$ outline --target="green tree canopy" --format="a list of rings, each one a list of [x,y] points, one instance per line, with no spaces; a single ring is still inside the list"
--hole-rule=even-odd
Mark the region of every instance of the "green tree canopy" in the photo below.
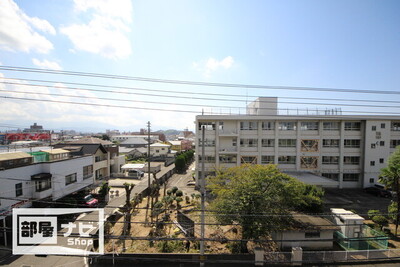
[[[396,211],[395,222],[396,226],[395,235],[397,235],[397,232],[400,219],[400,189],[399,185],[400,175],[400,146],[397,146],[395,151],[391,155],[388,160],[388,165],[387,167],[382,169],[381,172],[380,176],[379,181],[395,191],[396,193],[397,213]]]
[[[239,223],[242,228],[242,239],[256,239],[266,235],[266,234],[286,228],[292,220],[290,211],[306,211],[322,210],[322,202],[320,198],[322,195],[322,191],[314,186],[309,186],[286,174],[280,172],[275,165],[244,165],[224,170],[218,171],[217,175],[208,179],[207,186],[215,199],[210,203],[210,209],[215,211],[216,217],[218,221],[224,224]],[[245,252],[245,247],[242,243],[242,252]]]

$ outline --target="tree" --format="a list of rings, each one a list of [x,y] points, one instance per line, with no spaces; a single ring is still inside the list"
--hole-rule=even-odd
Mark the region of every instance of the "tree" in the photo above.
[[[388,162],[388,166],[382,169],[379,179],[379,182],[383,183],[386,187],[390,188],[396,192],[396,198],[397,208],[395,218],[395,236],[397,233],[400,217],[400,189],[399,185],[400,175],[400,146],[398,146],[393,154],[389,157]]]
[[[102,134],[102,135],[101,139],[104,140],[110,141],[110,137],[106,134]]]
[[[186,167],[186,162],[184,156],[180,155],[176,157],[175,162],[175,167],[177,172],[180,173],[184,172]]]
[[[210,205],[210,209],[215,211],[216,219],[223,224],[227,224],[238,223],[242,229],[242,233],[241,252],[247,252],[247,240],[257,239],[273,231],[278,231],[288,227],[292,221],[290,210],[298,210],[307,211],[310,207],[313,209],[321,209],[322,203],[319,198],[320,192],[313,186],[309,187],[286,174],[281,173],[275,165],[247,165],[249,164],[218,171],[217,175],[208,179],[208,187],[214,199]],[[279,214],[279,216],[264,216],[263,213],[274,214]]]
[[[379,226],[379,227],[381,231],[384,225],[385,227],[388,223],[388,221],[386,217],[382,215],[380,211],[378,210],[369,210],[367,214],[374,223]]]

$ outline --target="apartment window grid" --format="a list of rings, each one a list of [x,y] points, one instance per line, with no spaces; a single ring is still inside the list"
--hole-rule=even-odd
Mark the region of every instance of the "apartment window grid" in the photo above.
[[[282,131],[292,131],[296,130],[297,126],[296,127],[296,122],[281,122],[279,123],[279,127],[278,129]]]
[[[279,139],[278,146],[281,147],[296,147],[296,141],[298,140],[294,139]]]
[[[244,164],[257,164],[257,157],[255,156],[242,156],[241,159],[241,163]]]
[[[340,180],[339,179],[339,173],[322,173],[321,176],[322,176],[329,179],[336,181]]]
[[[93,176],[93,165],[87,165],[89,166],[84,166],[83,169],[83,179],[85,179],[89,178]]]
[[[372,185],[373,184],[375,180],[374,178],[370,178],[369,181]]]
[[[246,121],[242,121],[244,122],[240,122],[240,130],[257,130],[258,128],[258,122]]]
[[[376,126],[372,126],[372,130],[371,128],[372,131],[376,131]]]
[[[380,158],[379,162],[380,160],[380,164],[383,164],[384,162],[384,158]]]
[[[279,156],[278,159],[278,164],[295,164],[296,162],[296,156]]]
[[[394,131],[400,131],[400,122],[392,122],[391,125],[391,130]]]
[[[263,155],[265,156],[261,156],[261,164],[274,164],[274,156],[272,155]]]
[[[211,139],[205,139],[204,142],[204,147],[214,147],[215,145],[215,140]],[[199,145],[200,147],[203,146],[203,143],[201,139],[199,139]]]
[[[240,146],[243,147],[257,147],[258,145],[258,140],[256,139],[240,139]]]
[[[323,156],[322,159],[322,164],[325,165],[338,165],[339,163],[339,156]]]
[[[371,144],[371,149],[375,149],[376,148],[376,144],[374,143]]]
[[[51,179],[44,179],[46,180],[35,181],[35,188],[36,192],[40,192],[50,189],[52,187],[51,183]]]
[[[386,125],[385,123],[381,123],[381,129],[385,129]]]
[[[216,126],[215,122],[199,122],[199,129],[201,132],[203,125],[205,128],[205,130],[215,130],[216,128]]]
[[[318,152],[319,150],[319,140],[316,139],[304,140],[305,139],[301,140],[301,151],[306,152]]]
[[[317,122],[301,122],[301,127],[299,128],[303,131],[309,131],[314,130],[312,131],[318,130],[318,127],[319,123]]]
[[[262,147],[274,147],[275,143],[275,140],[273,139],[262,139]]]
[[[370,161],[370,166],[375,166],[375,161]]]
[[[400,145],[400,140],[390,140],[390,148],[395,148]]]
[[[275,128],[275,122],[265,121],[263,121],[262,124],[262,130],[274,130]]]
[[[340,139],[323,139],[323,147],[339,147],[340,143]]]
[[[380,146],[385,146],[385,141],[381,141],[379,142]]]
[[[343,176],[343,181],[354,182],[358,182],[359,180],[360,174],[358,173],[344,173]]]
[[[361,140],[357,139],[345,139],[344,142],[344,147],[347,148],[360,148],[361,142]]]
[[[76,182],[77,180],[77,175],[78,174],[75,173],[65,176],[65,185],[68,185]]]
[[[16,184],[15,185],[15,191],[16,197],[23,195],[23,190],[22,183],[18,183]]]
[[[340,130],[340,123],[338,122],[323,122],[323,130],[330,131],[336,130]]]
[[[220,163],[235,163],[237,162],[237,158],[236,156],[226,155],[222,155],[218,157],[220,158],[219,159]]]
[[[359,165],[360,163],[360,157],[356,156],[344,156],[344,164],[347,165]]]
[[[361,129],[361,122],[345,122],[345,128],[344,126],[345,131],[360,131]]]
[[[300,162],[301,168],[306,169],[314,169],[318,168],[318,157],[307,156],[303,156],[301,157],[300,158]]]
[[[205,155],[204,158],[204,162],[207,163],[215,163],[215,156],[213,156]],[[202,162],[202,160],[203,160],[201,155],[199,155],[199,161]]]

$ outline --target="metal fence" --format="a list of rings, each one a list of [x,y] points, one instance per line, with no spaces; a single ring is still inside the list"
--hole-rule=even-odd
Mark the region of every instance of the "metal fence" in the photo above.
[[[312,263],[316,264],[321,263],[327,263],[350,262],[362,261],[375,260],[381,260],[400,259],[400,249],[387,249],[383,250],[369,250],[347,251],[302,251],[302,259],[301,263]],[[264,252],[264,262],[268,264],[287,263],[292,263],[293,257],[293,252]]]

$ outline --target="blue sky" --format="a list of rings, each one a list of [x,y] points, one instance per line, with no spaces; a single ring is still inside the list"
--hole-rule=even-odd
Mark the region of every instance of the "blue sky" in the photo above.
[[[121,75],[151,78],[226,83],[255,84],[278,86],[318,87],[399,91],[400,79],[400,1],[341,0],[329,1],[172,1],[115,1],[93,0],[57,1],[40,0],[32,1],[0,0],[0,63],[4,66],[12,66]],[[178,98],[192,92],[208,94],[213,93],[227,94],[226,99],[235,99],[231,95],[246,95],[249,102],[256,96],[357,99],[398,101],[399,95],[335,93],[331,92],[276,90],[196,86],[55,75],[0,70],[3,78],[51,80],[50,87],[32,87],[33,81],[12,81],[28,85],[0,84],[0,126],[15,125],[26,127],[35,122],[53,130],[70,129],[101,131],[106,129],[137,130],[151,121],[154,129],[194,129],[195,113],[116,108],[6,99],[1,96],[27,97],[38,99],[103,103],[151,109],[155,108],[198,112],[202,110],[216,112],[244,112],[247,98],[236,96],[241,102]],[[130,95],[66,89],[66,82],[72,82],[177,91],[181,94],[146,92],[152,94],[175,95],[174,99],[160,96]],[[325,109],[324,105],[281,104],[280,108]],[[342,107],[342,110],[371,111],[400,111],[389,107],[383,109],[354,107]],[[82,98],[51,96],[42,93],[71,94]],[[132,102],[105,101],[97,98],[121,98]],[[216,107],[212,108],[207,105],[236,107],[225,109]],[[324,101],[338,106],[345,102]],[[310,102],[311,100],[290,100],[294,102]],[[142,103],[133,101],[149,101],[157,103]],[[147,93],[143,90],[130,92]],[[27,94],[28,91],[42,94]],[[192,104],[200,106],[183,106]]]

